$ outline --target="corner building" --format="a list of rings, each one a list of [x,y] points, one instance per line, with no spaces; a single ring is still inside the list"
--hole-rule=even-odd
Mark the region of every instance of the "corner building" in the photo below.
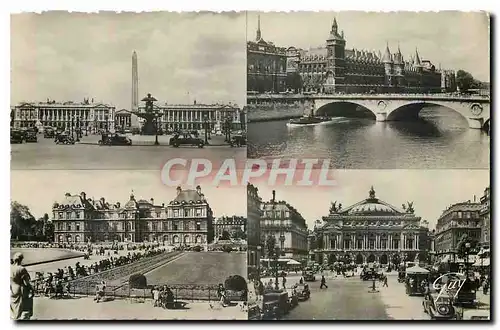
[[[158,205],[153,199],[148,200],[138,199],[131,193],[129,200],[123,204],[119,202],[110,203],[103,198],[97,199],[90,198],[83,192],[79,195],[73,195],[66,193],[63,199],[53,204],[54,242],[59,243],[75,244],[93,242],[122,242],[126,243],[153,242],[171,246],[194,245],[205,246],[213,241],[214,232],[213,223],[213,213],[199,185],[196,190],[183,190],[178,186],[176,198],[166,205],[162,203]]]
[[[326,264],[332,264],[337,261],[360,264],[375,262],[382,264],[392,263],[397,264],[404,261],[413,261],[418,258],[422,260],[428,258],[421,240],[429,230],[420,224],[421,218],[415,215],[411,201],[400,209],[377,198],[373,186],[369,192],[369,197],[347,208],[343,208],[342,204],[332,203],[328,216],[323,217],[322,222],[318,221],[309,240],[312,244],[310,255],[310,261]]]
[[[248,246],[247,255],[249,274],[251,270],[256,271],[259,267],[262,252],[261,235],[261,218],[263,214],[261,207],[262,200],[258,194],[258,188],[249,183],[247,186],[247,207],[248,229],[247,237]]]

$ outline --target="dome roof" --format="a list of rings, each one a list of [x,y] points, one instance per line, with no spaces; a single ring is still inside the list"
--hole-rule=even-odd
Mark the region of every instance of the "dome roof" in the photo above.
[[[400,213],[390,206],[382,202],[377,199],[368,199],[358,204],[353,206],[348,212],[348,214],[382,214],[380,213],[387,214],[395,214]]]

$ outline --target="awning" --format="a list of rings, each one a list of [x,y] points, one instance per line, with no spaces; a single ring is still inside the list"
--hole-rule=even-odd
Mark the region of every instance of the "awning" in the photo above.
[[[490,253],[490,249],[488,248],[484,249],[483,247],[478,253],[477,255],[481,257],[485,255]]]
[[[301,265],[301,263],[295,260],[291,259],[291,260],[287,262],[287,265]]]
[[[406,269],[406,273],[409,274],[427,274],[430,272],[426,269],[422,268],[418,266],[414,266]]]

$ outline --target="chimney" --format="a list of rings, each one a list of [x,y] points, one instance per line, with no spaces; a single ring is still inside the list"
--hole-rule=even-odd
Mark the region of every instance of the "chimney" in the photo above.
[[[116,205],[117,208],[120,208],[121,204],[120,202],[117,202]]]
[[[150,200],[151,204],[155,205],[154,204],[154,200],[152,197]]]
[[[71,195],[71,194],[67,192],[68,193],[65,193],[66,198],[67,197],[70,197]]]
[[[474,204],[476,201],[476,195],[474,195],[473,198]]]
[[[102,203],[103,204],[105,204],[105,198],[103,197],[101,197],[100,200]]]
[[[196,190],[199,195],[201,195],[201,187],[199,184],[197,187],[196,185]]]
[[[85,192],[81,192],[80,195],[83,201],[84,200],[85,202],[86,198],[86,193]]]
[[[164,205],[166,204],[162,203],[162,207],[166,206]]]
[[[176,189],[177,191],[177,195],[179,195],[182,191],[182,189],[179,185]]]
[[[275,203],[275,201],[276,191],[274,190],[273,189],[272,194],[273,198],[272,196],[272,202]]]

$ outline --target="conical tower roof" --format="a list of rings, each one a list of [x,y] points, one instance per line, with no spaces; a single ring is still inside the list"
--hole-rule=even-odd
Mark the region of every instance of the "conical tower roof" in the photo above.
[[[383,63],[393,63],[392,56],[389,48],[388,43],[387,43],[385,52],[383,57],[382,60]]]
[[[414,62],[414,66],[421,66],[421,62],[418,51],[416,48]]]

